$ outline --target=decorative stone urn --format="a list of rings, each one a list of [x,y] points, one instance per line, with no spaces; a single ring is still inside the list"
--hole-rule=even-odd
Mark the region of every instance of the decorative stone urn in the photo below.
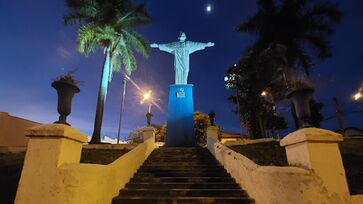
[[[208,115],[210,120],[211,126],[214,126],[215,124],[215,117],[216,115],[214,111],[211,111]]]
[[[52,82],[52,87],[57,90],[58,98],[58,104],[57,108],[59,115],[60,113],[59,120],[53,123],[59,123],[71,126],[66,121],[67,116],[71,113],[72,100],[74,95],[79,92],[80,92],[80,90],[75,81],[71,76],[64,76]]]
[[[295,90],[290,92],[287,96],[292,102],[294,106],[299,125],[299,129],[310,127],[312,127],[311,122],[310,99],[311,101],[312,97],[312,96],[314,92],[314,89],[310,87],[305,87],[303,88],[299,88]]]

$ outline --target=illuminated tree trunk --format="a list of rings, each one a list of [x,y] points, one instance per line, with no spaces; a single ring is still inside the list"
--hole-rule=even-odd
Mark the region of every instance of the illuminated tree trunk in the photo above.
[[[94,144],[101,143],[101,130],[103,117],[104,105],[106,100],[107,90],[109,82],[110,70],[111,72],[110,65],[111,58],[110,51],[110,47],[107,47],[105,52],[105,56],[104,63],[102,71],[100,84],[98,94],[97,105],[95,118],[94,125],[94,129],[92,137],[90,143]]]

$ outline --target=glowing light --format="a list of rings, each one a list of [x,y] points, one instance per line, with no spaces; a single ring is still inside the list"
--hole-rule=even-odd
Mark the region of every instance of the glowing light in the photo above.
[[[206,10],[209,14],[212,10],[212,6],[211,5],[207,5]]]
[[[149,91],[145,93],[144,92],[143,98],[140,102],[140,104],[143,104],[145,101],[150,100],[152,91],[151,90]]]
[[[225,75],[224,80],[226,83],[229,79],[229,77],[227,76],[226,77]]]
[[[363,96],[361,92],[356,93],[353,97],[355,101],[356,99],[356,101],[362,98]]]
[[[267,94],[266,90],[265,92],[264,90],[261,94],[261,96],[266,96]]]
[[[234,64],[234,67],[237,67],[237,64]]]

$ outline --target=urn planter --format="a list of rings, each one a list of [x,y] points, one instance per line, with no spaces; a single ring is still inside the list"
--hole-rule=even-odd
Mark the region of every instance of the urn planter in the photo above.
[[[292,102],[294,106],[299,125],[299,129],[310,127],[312,127],[311,120],[310,101],[314,92],[314,89],[310,87],[305,87],[307,88],[300,88],[290,92],[287,96]]]
[[[66,122],[67,115],[68,116],[71,112],[72,100],[74,95],[80,91],[79,87],[74,83],[72,82],[60,80],[56,80],[51,84],[53,88],[57,90],[58,98],[58,103],[57,108],[59,115],[60,113],[59,120],[53,123],[58,123],[68,125],[70,126],[70,124]]]

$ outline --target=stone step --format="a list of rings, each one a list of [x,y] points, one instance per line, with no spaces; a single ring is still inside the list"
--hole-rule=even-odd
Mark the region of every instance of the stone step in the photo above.
[[[209,152],[208,150],[200,147],[185,148],[185,147],[161,147],[157,149],[156,148],[155,152]]]
[[[174,172],[157,172],[153,173],[147,172],[139,172],[135,173],[134,177],[149,177],[153,178],[158,177],[227,177],[231,176],[227,173],[225,172],[188,172],[176,171]]]
[[[159,177],[154,178],[148,177],[133,177],[135,178],[131,178],[130,182],[137,182],[156,183],[235,183],[235,181],[233,178],[229,177],[163,177],[157,178]]]
[[[249,199],[247,193],[241,188],[224,168],[207,149],[198,147],[188,148],[180,147],[170,148],[162,147],[152,152],[148,158],[127,184],[124,189],[120,190],[119,196],[115,197],[112,202],[113,204],[136,203],[149,204],[147,203],[172,204],[193,204],[195,203],[206,204],[223,203],[221,204],[236,203],[254,203],[253,199]]]
[[[149,160],[160,160],[158,159],[165,160],[209,160],[207,161],[211,160],[215,160],[215,159],[210,157],[196,156],[185,156],[175,157],[167,156],[169,157],[161,156],[159,157],[149,157],[148,161]]]
[[[150,161],[157,161],[155,160],[160,161],[207,161],[205,162],[210,161],[217,161],[213,158],[204,157],[200,156],[202,157],[152,157],[147,160]]]
[[[229,196],[238,197],[247,197],[247,196],[246,192],[240,189],[127,189],[127,188],[120,190],[119,196],[150,196],[169,197],[173,196],[194,197],[231,197]]]
[[[161,162],[147,161],[142,165],[145,166],[176,166],[174,165],[183,166],[207,166],[212,167],[220,165],[219,163],[211,161],[211,162],[196,161],[182,162]]]
[[[162,166],[152,165],[154,166],[149,165],[145,165],[140,169],[147,170],[183,170],[187,170],[202,171],[206,171],[211,169],[225,171],[224,167],[222,166],[214,166],[212,169],[211,166],[178,166],[172,165],[174,166],[170,166],[164,165],[166,166]]]
[[[159,163],[155,162],[157,163],[144,163],[142,167],[139,168],[184,168],[188,169],[191,168],[212,168],[217,167],[217,168],[221,167],[224,168],[222,165],[218,164],[214,165],[209,163],[210,164],[200,163],[193,163],[189,165],[183,165],[176,163]]]
[[[216,160],[213,158],[208,156],[200,155],[184,155],[180,156],[166,155],[167,156],[159,155],[151,155],[151,158],[149,155],[149,159],[153,160],[153,159],[174,160],[186,160],[190,161],[191,159],[208,160]]]
[[[239,185],[235,183],[206,183],[202,184],[194,183],[155,183],[135,182],[131,182],[125,185],[125,187],[129,189],[240,189]]]
[[[227,172],[223,169],[214,169],[216,168],[210,169],[199,170],[197,169],[155,169],[153,168],[149,169],[145,168],[141,168],[136,172],[139,173],[154,173],[152,174],[161,173],[177,173],[175,174],[183,173],[187,174],[192,173],[216,173],[227,174]]]
[[[113,199],[112,203],[115,204],[131,204],[129,203],[136,204],[254,204],[254,201],[248,198],[240,197],[192,197],[194,198],[188,197],[157,197],[159,196],[151,197],[141,197],[137,196],[133,197],[122,197],[118,196]]]

